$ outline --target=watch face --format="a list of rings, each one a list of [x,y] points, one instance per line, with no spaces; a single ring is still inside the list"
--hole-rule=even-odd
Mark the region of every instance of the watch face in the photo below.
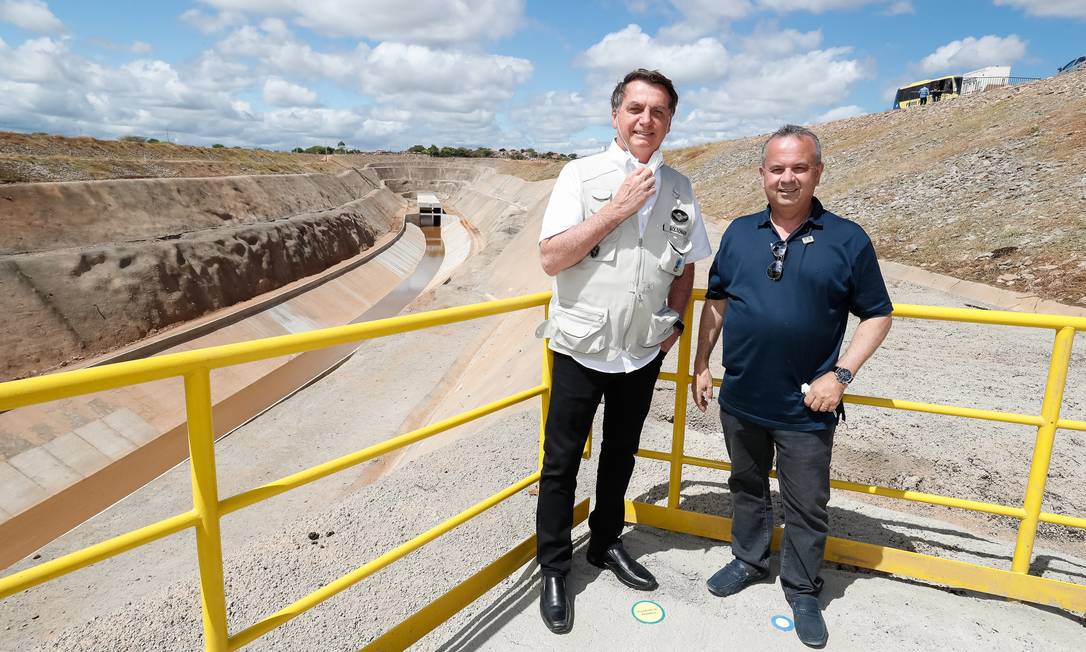
[[[852,382],[853,377],[852,373],[848,369],[842,368],[836,368],[834,371],[839,381],[844,384],[848,384]]]

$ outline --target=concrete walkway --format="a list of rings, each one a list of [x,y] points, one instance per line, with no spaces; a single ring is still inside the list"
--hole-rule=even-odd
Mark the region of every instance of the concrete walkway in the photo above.
[[[654,592],[639,592],[621,585],[612,574],[589,565],[583,556],[588,532],[583,524],[573,533],[578,547],[568,585],[574,600],[575,624],[571,634],[552,635],[541,622],[538,607],[540,580],[536,563],[528,564],[467,611],[419,643],[419,649],[458,650],[635,650],[806,649],[791,630],[791,613],[776,578],[778,570],[774,555],[772,581],[761,582],[730,598],[717,598],[706,591],[705,580],[732,557],[727,544],[646,527],[634,527],[624,537],[628,550],[654,572],[661,586]],[[929,650],[933,649],[988,650],[1077,650],[1086,638],[1083,618],[1068,612],[829,564],[823,573],[826,583],[821,599],[830,635],[828,650]],[[834,494],[834,511],[849,521],[877,519],[906,538],[931,540],[947,550],[956,549],[954,557],[997,566],[1007,547],[976,538],[948,524],[849,500]],[[1070,573],[1045,573],[1082,582],[1083,562],[1062,558]],[[648,621],[664,615],[658,623],[645,623],[635,617],[635,610],[645,612]]]

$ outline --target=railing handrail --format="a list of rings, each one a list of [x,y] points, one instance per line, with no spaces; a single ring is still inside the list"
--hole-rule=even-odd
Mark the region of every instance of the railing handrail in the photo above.
[[[894,303],[893,317],[910,318],[983,324],[1057,329],[1070,326],[1080,331],[1086,331],[1086,317],[1048,313],[1031,313],[1001,310],[991,310],[971,308],[960,308]],[[697,288],[692,291],[692,300],[699,301],[706,300],[707,289]]]
[[[208,649],[232,649],[248,642],[538,480],[538,471],[270,616],[229,637],[226,629],[218,523],[222,516],[535,396],[542,396],[541,423],[545,421],[550,391],[550,352],[545,352],[542,384],[222,500],[217,497],[211,417],[210,370],[315,349],[548,305],[550,291],[351,325],[172,354],[0,384],[0,410],[174,376],[185,376],[194,487],[194,509],[0,579],[0,598],[188,528],[196,528],[204,604],[205,636]],[[1027,574],[1038,521],[1086,528],[1086,519],[1040,512],[1054,430],[1063,427],[1086,431],[1086,422],[1058,418],[1074,332],[1086,330],[1086,317],[898,304],[893,312],[896,317],[1053,329],[1057,331],[1041,414],[1037,416],[846,394],[849,403],[984,419],[1034,426],[1039,430],[1023,508],[835,480],[835,488],[1009,516],[1021,521],[1011,573],[1016,579]],[[684,454],[686,392],[690,379],[691,329],[679,339],[678,371],[661,373],[659,378],[676,382],[676,414],[671,453],[638,450],[640,456],[672,462],[667,509],[639,504],[648,519],[665,509],[663,527],[696,521],[695,531],[704,532],[719,519],[679,509],[679,489],[684,464],[727,470],[728,463]],[[1000,577],[1003,596],[1039,596],[1046,581],[1052,584],[1051,594],[1086,606],[1086,587],[1030,577],[1027,583]],[[696,289],[686,310],[686,319],[692,320],[694,304],[705,299],[706,289]],[[995,569],[945,561],[980,572],[1009,574]],[[982,583],[962,585],[997,591],[996,586]],[[531,553],[521,544],[517,559]],[[474,576],[471,581],[477,590],[482,581]],[[501,567],[514,563],[508,557]],[[966,577],[952,574],[938,577]]]
[[[516,297],[442,309],[341,326],[186,351],[0,383],[0,411],[92,392],[184,375],[192,371],[214,369],[422,329],[545,305],[550,299],[550,291]]]

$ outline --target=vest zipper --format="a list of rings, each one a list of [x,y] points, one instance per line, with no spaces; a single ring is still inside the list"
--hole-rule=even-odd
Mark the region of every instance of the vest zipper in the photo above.
[[[627,351],[629,348],[628,338],[636,308],[637,303],[640,299],[641,289],[641,280],[643,257],[643,234],[639,233],[638,242],[638,255],[633,296],[633,304],[629,312],[629,316],[623,334],[623,342]]]

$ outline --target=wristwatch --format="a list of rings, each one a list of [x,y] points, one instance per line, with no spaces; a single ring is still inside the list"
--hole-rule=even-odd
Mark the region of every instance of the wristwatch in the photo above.
[[[833,372],[840,383],[847,386],[852,382],[854,377],[852,371],[843,367],[834,367]]]
[[[685,325],[681,319],[677,319],[674,323],[673,326],[680,336],[682,336],[685,330]]]

